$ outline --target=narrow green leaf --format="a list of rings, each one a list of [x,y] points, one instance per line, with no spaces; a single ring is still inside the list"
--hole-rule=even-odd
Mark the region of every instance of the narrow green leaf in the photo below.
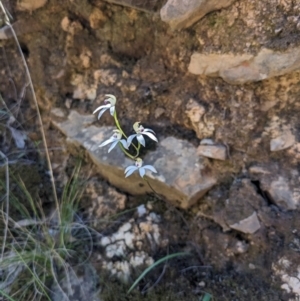
[[[127,292],[128,295],[136,286],[145,276],[148,272],[149,272],[154,268],[160,264],[170,259],[181,256],[186,256],[191,254],[187,252],[179,252],[177,253],[173,253],[175,254],[168,255],[160,259],[147,268],[137,279],[129,289]]]
[[[10,301],[18,301],[14,299],[7,294],[2,290],[0,290],[0,295],[4,296],[6,298]]]

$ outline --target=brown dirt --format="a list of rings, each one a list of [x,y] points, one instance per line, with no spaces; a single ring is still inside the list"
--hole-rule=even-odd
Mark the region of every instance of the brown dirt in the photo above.
[[[225,203],[233,180],[245,177],[243,170],[254,162],[276,162],[288,168],[299,168],[292,153],[268,154],[268,139],[261,134],[273,115],[280,115],[294,125],[295,133],[299,137],[298,106],[296,102],[299,96],[298,73],[259,83],[242,86],[230,86],[219,79],[197,78],[186,73],[190,55],[195,51],[226,51],[243,52],[247,42],[252,43],[248,52],[255,52],[264,43],[270,47],[282,49],[299,44],[299,35],[294,35],[295,25],[291,20],[287,24],[279,18],[281,11],[262,4],[270,13],[266,19],[261,11],[256,19],[268,24],[262,29],[245,25],[246,12],[242,8],[239,16],[232,26],[227,26],[234,8],[224,11],[212,13],[190,29],[179,32],[172,32],[159,19],[157,12],[144,12],[98,1],[60,1],[52,0],[42,9],[31,12],[16,12],[11,4],[11,13],[28,28],[20,29],[19,41],[30,68],[47,136],[59,193],[66,182],[72,165],[72,151],[65,142],[65,138],[52,128],[49,115],[50,108],[59,107],[64,110],[75,109],[82,113],[91,113],[101,102],[104,94],[115,94],[120,100],[120,118],[125,129],[130,131],[129,124],[142,119],[145,126],[150,125],[161,137],[171,135],[186,139],[197,145],[199,141],[185,112],[188,99],[194,99],[207,109],[206,120],[215,122],[215,138],[224,141],[230,146],[231,158],[225,162],[211,162],[211,166],[219,176],[219,186],[196,206],[184,213],[159,201],[155,211],[163,217],[164,234],[169,240],[168,249],[157,250],[151,254],[156,260],[171,252],[189,250],[193,256],[172,261],[162,279],[153,290],[142,296],[138,291],[129,297],[125,294],[128,288],[114,279],[103,278],[101,283],[105,285],[102,300],[198,300],[206,292],[211,293],[215,300],[289,300],[289,296],[280,289],[281,282],[273,275],[272,264],[285,255],[295,259],[295,267],[299,263],[297,242],[299,234],[290,230],[300,228],[297,212],[282,212],[276,207],[258,190],[266,203],[261,218],[266,220],[265,225],[254,235],[241,234],[233,230],[226,232],[210,218],[197,216],[197,211],[208,212]],[[14,127],[25,131],[29,137],[24,150],[17,150],[7,127],[8,116],[1,115],[1,148],[13,166],[12,173],[21,175],[33,194],[38,194],[45,202],[50,202],[49,180],[45,175],[44,153],[36,113],[28,87],[24,69],[14,40],[1,41],[0,78],[0,92],[6,104],[15,117]],[[95,83],[93,72],[100,69],[108,70],[117,79],[113,82],[100,82],[96,84],[97,100],[73,98],[75,76],[81,75],[81,84],[91,88]],[[140,290],[155,283],[162,271],[161,266],[148,276],[139,286]],[[74,24],[76,34],[70,35],[61,29],[61,22],[66,16]],[[94,29],[88,18],[95,8],[103,12],[103,18]],[[97,177],[97,171],[87,162],[83,172],[85,177]],[[262,106],[267,100],[280,99],[269,111],[263,111]],[[132,198],[127,210],[147,200],[138,198]],[[248,247],[247,252],[241,254],[235,247],[240,241]],[[273,28],[283,26],[279,39],[273,36]],[[87,66],[80,57],[87,53],[91,59]],[[103,115],[102,124],[112,125],[110,120]],[[293,8],[280,8],[290,15],[294,13]],[[205,46],[201,46],[198,39],[203,39]],[[268,36],[267,42],[259,40]],[[254,143],[259,138],[259,147]],[[99,185],[104,181],[98,177]],[[252,41],[257,34],[259,39]],[[281,97],[285,93],[290,96]]]

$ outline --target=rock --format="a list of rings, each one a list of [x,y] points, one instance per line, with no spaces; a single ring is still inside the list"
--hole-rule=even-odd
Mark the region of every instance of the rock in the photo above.
[[[190,73],[198,75],[215,76],[220,76],[220,72],[224,70],[228,70],[243,63],[244,62],[249,60],[253,58],[253,55],[249,54],[236,55],[232,54],[209,54],[196,53],[192,54],[188,70]]]
[[[71,25],[71,20],[66,16],[61,20],[61,27],[63,31],[67,32],[69,31],[70,23]]]
[[[210,170],[207,166],[207,162],[205,158],[199,158],[196,148],[191,144],[186,141],[177,139],[173,137],[169,137],[159,141],[156,151],[148,152],[143,159],[146,164],[154,165],[159,172],[148,177],[148,180],[157,194],[161,195],[168,200],[174,205],[183,208],[188,208],[196,202],[211,188],[216,184],[217,180],[212,174]],[[76,111],[72,111],[67,119],[62,122],[61,118],[56,119],[54,115],[52,123],[67,136],[67,141],[74,146],[80,146],[85,148],[93,162],[99,167],[99,171],[103,177],[107,179],[111,184],[122,190],[135,195],[139,195],[152,192],[151,188],[136,173],[128,178],[124,178],[124,169],[128,166],[134,163],[124,155],[120,149],[116,148],[108,155],[107,148],[98,148],[99,144],[111,136],[114,127],[106,127],[84,126],[92,120],[95,120],[95,116],[91,115],[85,116],[80,115]]]
[[[37,21],[31,19],[29,20],[19,20],[10,25],[14,28],[14,30],[16,35],[18,36],[42,30],[41,29],[41,24]],[[14,38],[11,28],[7,25],[0,28],[0,40]]]
[[[126,205],[126,195],[119,192],[112,187],[105,187],[108,185],[100,185],[98,180],[94,178],[87,180],[85,188],[85,195],[89,196],[88,200],[85,204],[87,211],[87,218],[90,220],[93,227],[99,230],[104,226],[102,220],[111,216],[113,216],[124,210]]]
[[[200,145],[197,149],[197,154],[201,156],[207,157],[219,160],[226,160],[227,156],[227,151],[225,146],[221,145]]]
[[[203,139],[200,141],[200,145],[213,145],[216,143],[211,139],[210,139],[206,138],[208,139]]]
[[[92,12],[89,17],[89,22],[92,29],[97,29],[101,27],[105,22],[107,20],[107,16],[99,9],[98,8],[94,8]]]
[[[44,6],[47,2],[47,0],[21,0],[16,2],[16,6],[17,10],[24,11],[33,11],[38,9]]]
[[[189,27],[195,23],[208,13],[223,8],[227,7],[232,4],[235,0],[168,0],[166,4],[162,8],[160,12],[161,18],[165,22],[173,29],[180,29]]]
[[[247,252],[249,248],[249,244],[248,244],[244,241],[240,241],[236,242],[236,243],[234,247],[234,249],[233,249],[235,254],[242,254]]]
[[[300,202],[300,191],[298,187],[299,179],[299,173],[295,170],[287,170],[283,167],[278,166],[269,164],[270,165],[262,167],[260,166],[253,166],[249,169],[250,173],[255,180],[259,180],[262,191],[266,193],[271,201],[276,205],[283,210],[295,210],[299,206]]]
[[[296,141],[295,138],[295,137],[290,130],[288,130],[284,132],[279,136],[275,138],[270,141],[270,150],[273,151],[278,151],[286,149],[294,145]]]
[[[249,168],[249,172],[252,174],[269,174],[271,173],[266,167],[254,165],[250,167]]]
[[[87,263],[83,265],[76,265],[71,268],[63,270],[69,274],[67,275],[63,272],[61,277],[58,281],[54,281],[50,291],[51,300],[56,301],[82,300],[87,300],[100,301],[99,294],[99,289],[97,285],[99,281],[99,277],[95,268],[90,264]]]
[[[118,78],[118,74],[117,74],[116,70],[112,69],[99,69],[94,72],[94,78],[102,83],[107,86],[110,86],[115,84]]]
[[[156,11],[156,9],[158,5],[160,0],[153,0],[149,1],[141,0],[105,0],[106,2],[128,7],[136,9],[143,11],[149,12]]]
[[[61,27],[63,30],[64,31],[70,34],[70,35],[74,35],[79,32],[83,29],[82,25],[77,21],[71,21],[66,15],[61,21]]]
[[[115,275],[122,280],[125,281],[129,280],[131,273],[130,266],[135,268],[145,266],[150,266],[155,261],[144,251],[150,244],[150,250],[154,250],[165,245],[166,239],[161,238],[162,226],[160,223],[160,216],[144,208],[145,210],[142,216],[138,216],[136,220],[133,218],[121,225],[114,233],[102,237],[99,244],[104,248],[105,254],[101,259],[101,264],[104,269],[108,271],[111,275]]]
[[[286,122],[288,121],[284,119],[283,119],[276,115],[275,115],[269,120],[268,125],[264,127],[264,132],[263,130],[262,136],[270,137],[270,150],[273,151],[278,151],[286,149],[296,144],[296,139],[294,134],[293,134],[295,126],[294,124]]]
[[[272,268],[276,276],[280,276],[280,277],[283,282],[281,286],[281,288],[289,293],[294,293],[295,295],[296,300],[300,298],[300,279],[299,281],[300,273],[300,266],[297,266],[297,265],[296,261],[292,261],[286,258],[287,257],[283,257],[278,260],[278,262],[272,265]]]
[[[260,225],[256,212],[252,212],[254,213],[248,217],[247,218],[242,220],[237,223],[228,226],[231,228],[244,233],[247,234],[253,234],[258,230],[260,229]]]
[[[188,103],[186,104],[186,108],[185,112],[188,120],[187,124],[191,124],[192,129],[195,131],[198,138],[201,139],[205,137],[212,136],[215,130],[215,127],[214,122],[208,120],[204,118],[204,116],[206,112],[205,108],[195,100],[193,99],[189,99]]]
[[[258,195],[254,186],[249,180],[246,179],[242,181],[238,181],[231,186],[230,190],[229,199],[226,201],[225,206],[224,218],[229,227],[238,231],[248,234],[252,234],[256,232],[260,227],[260,223],[257,216],[256,212],[260,207],[264,205],[264,201],[260,195]]]
[[[281,208],[283,208],[289,210],[293,210],[297,207],[299,200],[294,198],[293,194],[289,186],[289,184],[287,180],[282,177],[279,176],[277,180],[272,181],[270,185],[267,189],[267,191],[269,195],[275,204]]]
[[[98,78],[94,78],[94,83],[91,83],[87,78],[87,77],[80,74],[73,74],[71,81],[71,85],[75,86],[74,87],[73,96],[72,94],[73,99],[84,99],[95,100],[97,95],[97,92]],[[89,60],[85,60],[86,56],[81,57],[81,59],[84,59],[80,61],[84,64],[88,64]]]
[[[0,28],[0,40],[3,40],[8,39],[13,37],[12,33],[11,32],[10,26],[7,25]]]
[[[259,81],[286,74],[300,69],[300,47],[293,47],[295,48],[288,49],[283,52],[275,51],[264,48],[255,56],[247,54],[240,55],[228,54],[205,54],[195,53],[191,56],[191,60],[189,66],[189,72],[196,75],[219,76],[223,78],[227,82],[233,84],[241,84]]]

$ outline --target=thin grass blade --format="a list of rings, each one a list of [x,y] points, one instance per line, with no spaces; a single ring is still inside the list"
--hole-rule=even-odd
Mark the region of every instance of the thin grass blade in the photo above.
[[[137,279],[129,289],[127,292],[128,295],[137,285],[145,276],[148,273],[157,266],[162,263],[173,258],[181,256],[186,256],[191,254],[187,252],[179,252],[177,253],[171,254],[164,257],[160,259],[147,268]]]
[[[7,294],[2,290],[0,290],[0,295],[4,296],[6,298],[10,301],[18,301],[14,299]]]

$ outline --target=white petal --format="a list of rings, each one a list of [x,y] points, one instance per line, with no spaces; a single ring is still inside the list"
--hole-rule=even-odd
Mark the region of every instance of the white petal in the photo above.
[[[151,133],[149,132],[145,132],[142,134],[146,135],[153,140],[157,142],[158,142],[157,138]]]
[[[145,140],[142,134],[137,134],[137,139],[141,145],[143,145],[145,148]]]
[[[100,119],[103,114],[107,109],[108,108],[105,108],[101,110],[98,115],[98,121]]]
[[[106,108],[106,109],[111,107],[111,105],[109,104],[100,106],[95,110],[94,110],[93,114],[100,110],[104,108]]]
[[[125,169],[124,173],[128,173],[126,172],[133,168],[136,168],[136,166],[131,166],[133,165],[129,166]]]
[[[156,133],[152,130],[148,128],[145,128],[143,132],[151,132],[155,134]]]
[[[108,151],[108,153],[118,144],[118,140],[116,141],[114,141],[110,147]]]
[[[106,94],[105,97],[109,97],[109,99],[106,99],[111,102],[112,105],[115,105],[116,101],[116,97],[114,95],[110,94]]]
[[[110,112],[111,116],[113,116],[115,111],[115,106],[111,106],[110,108]]]
[[[123,145],[123,146],[126,150],[127,148],[128,150],[127,141],[123,139],[118,141]]]
[[[148,169],[155,173],[157,173],[157,171],[153,166],[149,165],[147,165],[143,166],[144,169]]]
[[[111,137],[110,138],[99,145],[99,147],[102,147],[111,143],[115,141],[115,138]]]
[[[137,135],[135,134],[131,135],[127,138],[127,146],[129,147],[131,145],[132,141]]]
[[[125,178],[129,176],[134,172],[137,170],[138,170],[138,168],[134,166],[130,166],[131,168],[132,169],[128,169],[125,175]]]
[[[105,97],[107,97],[115,99],[117,98],[113,95],[111,94],[106,94]]]
[[[145,174],[145,170],[144,167],[142,167],[139,169],[139,173],[142,178],[143,178]]]

